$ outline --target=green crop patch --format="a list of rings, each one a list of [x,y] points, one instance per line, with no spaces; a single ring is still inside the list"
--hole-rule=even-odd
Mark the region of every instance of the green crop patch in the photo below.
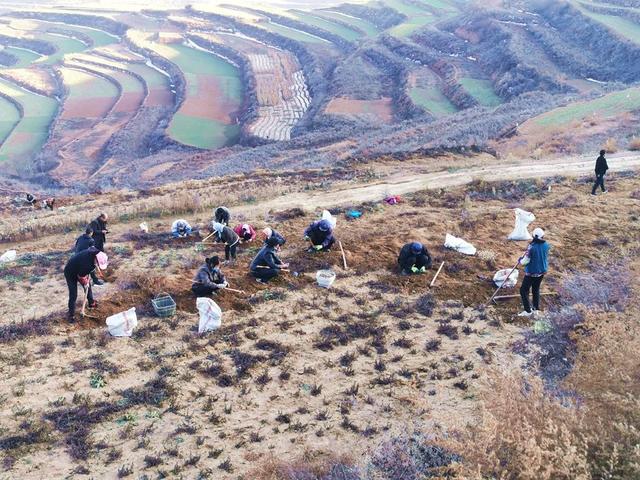
[[[18,58],[18,62],[10,67],[13,68],[25,68],[40,58],[41,58],[41,55],[37,53],[27,49],[16,47],[8,47],[4,50],[17,58]]]
[[[583,14],[604,25],[615,32],[619,35],[633,42],[640,44],[640,24],[636,23],[631,20],[623,17],[624,11],[620,11],[621,16],[611,15],[593,12],[583,7],[578,2],[576,6]]]
[[[425,109],[436,117],[442,117],[454,113],[458,110],[436,86],[429,86],[427,87],[414,87],[409,90],[409,94],[413,102],[417,105]]]
[[[177,113],[174,117],[172,122],[168,130],[170,136],[184,144],[206,149],[211,149],[220,148],[235,143],[238,139],[240,135],[240,129],[239,125],[230,125],[216,120],[199,118],[185,115]]]
[[[331,20],[335,20],[352,25],[352,26],[361,29],[369,37],[375,37],[380,33],[379,29],[373,24],[363,19],[338,12],[327,10],[314,10],[312,14]]]
[[[502,102],[501,98],[496,94],[490,81],[468,77],[464,77],[460,79],[460,83],[468,93],[476,99],[481,105],[489,107],[495,107],[501,104]]]
[[[363,35],[358,32],[345,26],[315,15],[316,14],[296,10],[291,12],[302,22],[322,29],[337,35],[349,41],[354,41],[358,39]]]
[[[36,61],[35,64],[42,64],[51,65],[59,63],[67,54],[81,52],[89,48],[89,46],[79,40],[67,36],[48,33],[46,34],[37,34],[37,38],[48,42],[52,44],[57,48],[56,52],[51,55],[43,57]]]
[[[0,97],[0,148],[2,144],[8,137],[20,120],[20,113],[17,107],[11,102],[4,97]]]

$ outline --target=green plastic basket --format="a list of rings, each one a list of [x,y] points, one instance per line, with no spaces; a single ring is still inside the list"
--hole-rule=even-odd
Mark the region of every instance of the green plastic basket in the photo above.
[[[152,305],[156,314],[160,317],[170,317],[176,314],[176,303],[170,295],[166,293],[159,293],[152,301]]]

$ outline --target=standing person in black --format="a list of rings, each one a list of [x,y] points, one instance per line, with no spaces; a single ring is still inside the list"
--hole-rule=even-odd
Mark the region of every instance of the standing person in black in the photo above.
[[[68,311],[68,320],[73,323],[75,312],[75,306],[77,299],[77,286],[78,282],[87,287],[87,298],[89,308],[97,308],[97,303],[93,297],[91,286],[88,276],[97,268],[103,270],[107,268],[107,255],[99,251],[95,246],[89,248],[73,255],[66,264],[64,270],[65,279],[69,290]]]
[[[596,161],[595,171],[596,179],[592,189],[592,195],[595,196],[598,186],[600,186],[603,193],[606,193],[607,191],[604,184],[604,177],[609,168],[607,162],[605,158],[605,150],[601,150],[599,156]]]
[[[93,237],[93,230],[89,225],[86,229],[84,234],[77,239],[75,244],[74,253],[78,253],[91,247],[95,247],[95,241]],[[100,280],[94,270],[91,275],[94,285],[100,286],[104,284],[104,281]]]
[[[95,247],[100,251],[104,252],[104,246],[106,242],[106,234],[109,233],[107,226],[108,221],[108,217],[106,213],[101,213],[96,219],[91,222],[89,226],[94,230],[93,238],[95,242]]]

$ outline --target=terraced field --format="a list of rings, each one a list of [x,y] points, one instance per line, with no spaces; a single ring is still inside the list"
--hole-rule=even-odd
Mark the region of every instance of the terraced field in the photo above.
[[[365,33],[369,37],[375,37],[380,33],[380,29],[373,24],[361,18],[335,11],[329,10],[314,10],[313,13],[316,16],[326,18],[329,20],[337,20],[337,21],[349,24]]]
[[[593,12],[587,8],[583,8],[581,2],[576,2],[576,5],[582,13],[611,29],[623,37],[633,42],[640,44],[640,24],[628,18],[625,18],[625,9],[618,9],[621,15],[610,15],[602,13]]]
[[[459,80],[460,83],[470,95],[474,97],[482,106],[493,107],[500,105],[502,103],[502,99],[496,94],[490,81],[468,77],[464,77]]]
[[[41,55],[35,52],[31,51],[27,49],[15,47],[8,47],[4,50],[8,53],[18,58],[18,62],[9,68],[24,68],[30,65],[41,57]]]
[[[337,97],[332,99],[328,104],[325,110],[325,113],[358,119],[373,123],[379,122],[386,123],[391,123],[393,119],[393,106],[390,98],[384,98],[377,100],[361,100]]]
[[[49,127],[53,121],[58,108],[58,103],[53,99],[32,93],[4,80],[0,79],[0,92],[11,97],[21,104],[24,112],[23,117],[13,130],[10,135],[0,146],[0,163],[5,171],[10,171],[23,173],[31,171],[30,158],[36,155],[41,149],[48,137]]]
[[[186,99],[172,120],[167,133],[174,139],[183,144],[206,149],[223,147],[236,141],[240,133],[240,127],[237,122],[237,116],[242,100],[242,86],[238,69],[223,58],[211,53],[180,44],[164,45],[153,43],[152,49],[178,66],[185,76],[187,85]]]
[[[14,103],[3,97],[0,97],[0,147],[5,140],[10,134],[20,120],[21,116],[20,112]]]
[[[364,36],[359,31],[349,28],[341,24],[322,17],[315,14],[315,12],[310,13],[297,10],[293,11],[293,12],[297,19],[307,24],[315,26],[340,36],[348,41],[355,41]]]

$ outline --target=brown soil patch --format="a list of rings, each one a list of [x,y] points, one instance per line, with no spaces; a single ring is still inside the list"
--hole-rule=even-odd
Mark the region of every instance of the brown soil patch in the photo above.
[[[378,100],[359,100],[341,97],[331,99],[324,111],[329,114],[333,114],[351,116],[361,116],[382,121],[388,123],[392,121],[393,117],[393,109],[391,99],[386,97]]]
[[[70,120],[78,118],[100,118],[105,116],[113,106],[116,100],[115,98],[98,98],[100,97],[82,100],[72,100],[65,102],[61,118],[64,120]]]
[[[164,88],[154,88],[149,90],[148,96],[145,102],[145,105],[150,107],[163,106],[169,106],[173,105],[173,99],[172,95],[170,91]]]
[[[179,112],[189,116],[221,121],[222,123],[229,124],[233,122],[231,114],[237,110],[238,105],[233,102],[227,100],[220,88],[219,80],[213,77],[204,75],[198,75],[197,80],[198,90],[197,94],[192,95],[188,95]]]
[[[121,96],[113,110],[113,112],[118,113],[128,113],[135,114],[142,103],[144,98],[143,92],[127,92]]]

